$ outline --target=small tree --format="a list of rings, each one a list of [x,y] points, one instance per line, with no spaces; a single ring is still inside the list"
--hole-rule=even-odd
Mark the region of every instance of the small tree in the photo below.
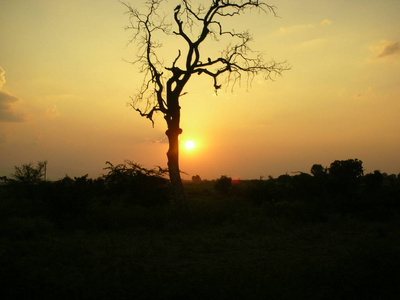
[[[329,184],[332,190],[337,193],[342,194],[347,194],[352,193],[358,184],[360,179],[363,175],[363,170],[362,161],[357,159],[350,159],[346,160],[336,160],[330,165],[329,170]]]
[[[318,164],[314,164],[311,169],[311,174],[315,177],[320,178],[318,177],[323,177],[327,175],[327,169],[322,166],[323,165]]]
[[[200,176],[199,175],[195,175],[193,176],[192,177],[192,182],[199,183],[202,181]]]
[[[38,162],[36,166],[36,168],[32,163],[24,164],[20,167],[16,166],[14,167],[15,169],[14,173],[11,176],[12,180],[23,183],[27,183],[34,184],[44,180],[46,166],[47,162],[43,161],[44,162]]]
[[[165,170],[160,167],[157,169],[147,169],[138,164],[128,160],[127,160],[122,164],[114,165],[108,161],[105,163],[109,166],[103,169],[108,170],[108,174],[104,175],[103,177],[105,185],[107,191],[114,195],[124,196],[131,204],[154,205],[168,203],[170,199],[170,193],[168,181],[165,177],[166,170]]]
[[[250,0],[245,1],[225,0],[211,0],[207,7],[200,3],[197,9],[193,8],[190,0],[180,0],[173,12],[173,19],[167,22],[167,15],[162,15],[161,5],[167,1],[161,0],[146,0],[147,12],[141,13],[126,3],[122,3],[127,7],[130,20],[130,25],[126,28],[133,31],[131,42],[137,43],[138,49],[137,59],[133,63],[139,64],[141,72],[145,74],[141,89],[133,100],[132,106],[140,115],[149,119],[154,125],[153,114],[161,111],[167,124],[166,134],[169,142],[169,148],[167,153],[169,174],[176,203],[183,203],[185,199],[179,168],[179,143],[178,138],[182,131],[180,127],[180,97],[185,94],[184,88],[193,75],[207,75],[212,80],[215,91],[221,89],[220,77],[226,74],[226,80],[234,84],[241,80],[243,74],[247,74],[250,80],[262,72],[267,80],[274,74],[279,74],[283,71],[288,69],[286,63],[266,62],[261,54],[252,51],[249,46],[251,35],[246,31],[237,33],[234,29],[226,30],[223,21],[229,18],[240,16],[245,10],[256,9],[263,12],[275,14],[275,8],[262,1]],[[159,52],[162,45],[156,39],[157,34],[174,35],[182,39],[187,46],[183,49],[177,49],[171,60],[171,64],[167,67],[160,57]],[[199,49],[206,39],[212,38],[218,44],[221,37],[228,37],[229,44],[214,57],[206,57],[200,53],[205,49]],[[145,109],[140,109],[137,104],[142,101],[146,101]]]
[[[215,185],[215,189],[220,192],[227,195],[232,186],[232,178],[225,175],[223,175],[218,179],[216,180]]]
[[[350,159],[346,160],[337,160],[332,163],[331,164],[329,168],[329,173],[331,176],[336,178],[340,180],[351,182],[356,180],[362,176],[363,174],[363,170],[362,161],[357,159]]]

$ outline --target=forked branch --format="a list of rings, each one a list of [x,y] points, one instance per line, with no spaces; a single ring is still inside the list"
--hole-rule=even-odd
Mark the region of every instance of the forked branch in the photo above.
[[[286,62],[265,61],[262,54],[251,50],[249,46],[251,35],[246,31],[237,33],[234,29],[226,30],[223,25],[225,19],[239,16],[246,10],[255,9],[264,13],[271,13],[276,16],[275,7],[262,1],[252,0],[243,1],[237,0],[211,0],[208,8],[201,5],[195,10],[189,0],[181,0],[180,4],[173,9],[171,21],[167,22],[167,16],[161,16],[161,5],[167,2],[164,0],[146,0],[147,13],[141,13],[128,4],[122,3],[127,7],[131,25],[126,28],[133,31],[131,42],[136,42],[138,47],[137,60],[133,63],[139,63],[141,71],[145,74],[142,86],[135,100],[147,101],[146,109],[142,110],[136,107],[137,101],[132,104],[133,108],[153,123],[153,114],[158,111],[163,112],[166,121],[180,105],[172,101],[178,101],[183,89],[193,74],[205,74],[212,78],[215,91],[221,88],[220,77],[226,73],[225,80],[233,86],[242,79],[242,75],[247,75],[249,83],[256,75],[263,74],[265,79],[272,79],[274,75],[281,75],[283,71],[291,69]],[[182,38],[186,45],[185,49],[178,49],[178,54],[172,61],[170,66],[165,65],[159,57],[161,44],[154,39],[156,34],[161,33],[167,36],[171,34]],[[213,58],[201,59],[200,45],[210,36],[217,40],[223,37],[230,39],[229,45]],[[165,75],[162,70],[167,71]]]

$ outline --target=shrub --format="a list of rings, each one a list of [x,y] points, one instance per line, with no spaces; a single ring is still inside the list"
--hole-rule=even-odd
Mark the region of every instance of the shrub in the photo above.
[[[223,175],[218,179],[216,180],[215,185],[215,189],[219,192],[223,193],[224,194],[228,194],[228,193],[232,186],[232,178],[225,175]]]
[[[347,160],[337,160],[331,163],[329,170],[329,178],[328,182],[331,192],[337,195],[345,195],[347,196],[353,194],[355,190],[359,183],[359,179],[363,176],[363,170],[362,161],[357,159],[349,159]]]
[[[3,178],[3,181],[7,183],[10,190],[12,194],[18,198],[23,198],[32,199],[36,198],[37,188],[38,185],[43,182],[45,171],[46,162],[38,162],[35,168],[34,163],[23,164],[21,167],[15,166],[15,170],[13,174],[11,174],[11,178]]]
[[[46,161],[43,162],[38,162],[35,168],[32,163],[24,164],[20,167],[14,166],[15,170],[13,174],[11,175],[12,179],[10,179],[21,183],[32,183],[32,184],[40,182],[43,179],[45,172]]]
[[[127,204],[150,206],[169,203],[170,195],[169,181],[164,177],[167,171],[160,167],[157,169],[146,169],[139,165],[128,160],[126,160],[124,164],[119,164],[115,166],[109,162],[107,162],[108,167],[104,168],[110,171],[107,174],[103,176],[106,191],[109,196],[116,196],[121,199]]]

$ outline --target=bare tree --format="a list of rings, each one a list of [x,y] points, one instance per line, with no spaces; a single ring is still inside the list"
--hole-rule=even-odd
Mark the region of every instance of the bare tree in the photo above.
[[[265,79],[270,79],[272,75],[279,75],[285,70],[289,69],[286,63],[278,63],[274,61],[264,61],[262,54],[251,50],[249,46],[252,37],[247,31],[237,32],[233,29],[226,30],[223,21],[241,15],[245,10],[256,9],[262,12],[275,14],[275,7],[261,1],[251,0],[244,1],[226,0],[210,0],[208,8],[201,4],[194,10],[190,0],[181,0],[174,10],[169,23],[168,16],[160,7],[166,0],[146,0],[146,13],[140,12],[129,4],[121,2],[128,10],[130,25],[125,28],[134,31],[130,43],[136,43],[138,47],[137,59],[131,63],[139,64],[140,71],[144,73],[143,83],[135,98],[132,98],[132,106],[140,115],[149,119],[154,124],[153,115],[157,112],[161,112],[167,124],[166,134],[169,142],[169,148],[167,153],[169,174],[175,202],[179,204],[185,202],[185,196],[180,175],[179,162],[179,143],[178,138],[182,131],[180,127],[180,97],[186,93],[182,90],[194,74],[210,76],[216,93],[221,87],[220,82],[223,76],[225,81],[234,85],[241,80],[244,73],[250,81],[260,73],[264,75]],[[160,57],[161,45],[156,39],[160,34],[170,36],[174,35],[178,37],[184,42],[185,46],[177,49],[168,67]],[[205,50],[200,51],[200,47],[208,37],[218,45],[221,38],[229,38],[229,43],[218,53],[217,57],[205,57],[201,55]],[[139,103],[146,103],[145,107],[139,108]]]
[[[41,181],[46,179],[46,169],[47,161],[38,161],[36,167],[34,167],[33,163],[24,164],[20,167],[16,166],[14,167],[15,169],[14,173],[11,176],[12,180],[19,182],[27,183],[32,184],[36,184]]]

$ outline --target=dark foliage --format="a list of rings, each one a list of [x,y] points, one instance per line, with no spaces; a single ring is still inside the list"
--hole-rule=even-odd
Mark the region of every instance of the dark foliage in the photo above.
[[[192,182],[196,183],[200,183],[202,181],[200,176],[199,175],[196,175],[192,176]]]
[[[216,180],[215,185],[215,189],[219,192],[224,194],[228,194],[232,187],[232,178],[225,175],[223,175],[218,179]]]
[[[313,210],[322,216],[327,214],[338,213],[366,218],[379,219],[386,218],[396,214],[400,206],[400,179],[395,175],[382,174],[379,170],[363,176],[362,160],[354,159],[340,161],[334,161],[328,169],[316,164],[312,166],[311,171],[312,175],[302,173],[292,176],[288,174],[266,180],[255,180],[250,182],[247,189],[249,199],[257,204],[270,203],[304,203],[309,212]]]
[[[329,168],[329,174],[328,185],[330,189],[331,193],[340,196],[351,196],[356,190],[360,183],[360,178],[362,177],[363,173],[362,161],[356,159],[342,160],[342,161],[337,160],[332,163]]]
[[[266,180],[252,180],[233,185],[231,177],[223,176],[216,180],[210,190],[201,186],[201,193],[205,197],[210,196],[212,188],[218,193],[235,199],[240,198],[258,205],[269,204],[273,213],[281,214],[285,207],[293,211],[290,215],[294,218],[309,216],[311,220],[322,220],[332,213],[370,219],[384,219],[396,215],[400,207],[400,178],[395,175],[388,175],[377,170],[364,176],[362,162],[356,158],[343,161],[335,160],[328,169],[315,163],[311,168],[311,174],[303,173],[292,175],[285,174],[276,178],[270,177]],[[91,179],[86,176],[71,178],[67,176],[60,180],[51,182],[42,180],[42,168],[40,162],[35,168],[31,163],[17,169],[11,178],[2,178],[4,194],[24,204],[26,215],[44,215],[61,224],[82,221],[89,216],[93,206],[108,206],[114,203],[125,206],[154,206],[168,204],[171,200],[169,182],[165,177],[167,170],[161,168],[147,169],[129,160],[115,166],[107,161],[106,174],[96,179]],[[198,175],[191,179],[198,184],[202,184]],[[197,191],[195,197],[201,194]],[[194,194],[189,190],[189,194]]]
[[[21,166],[14,166],[14,172],[10,178],[4,177],[3,180],[12,189],[14,194],[21,198],[28,198],[33,199],[37,191],[37,186],[43,182],[46,162],[38,162],[36,166],[33,165],[33,163],[24,164]]]
[[[31,163],[20,168],[16,167],[16,173],[10,178],[2,178],[3,184],[2,192],[5,197],[14,199],[16,206],[23,205],[23,209],[19,213],[20,215],[41,216],[48,218],[61,227],[80,226],[90,218],[91,208],[97,205],[110,205],[115,202],[121,203],[125,206],[133,205],[148,206],[163,205],[169,202],[170,196],[169,181],[163,177],[165,170],[149,170],[127,160],[126,162],[115,166],[107,162],[108,173],[97,179],[90,179],[87,175],[71,178],[67,176],[57,181],[44,181],[41,174],[40,163],[36,169]]]
[[[71,178],[67,176],[59,181],[47,182],[42,180],[30,185],[32,194],[15,193],[18,186],[22,188],[25,183],[2,177],[0,188],[0,287],[4,299],[286,299],[397,299],[400,291],[399,197],[400,193],[399,177],[375,171],[369,174],[356,176],[358,182],[341,194],[331,188],[329,168],[313,168],[312,175],[303,173],[259,180],[235,182],[225,175],[216,181],[189,182],[185,185],[189,201],[185,208],[162,204],[169,199],[168,182],[163,179],[163,169],[148,170],[130,162],[119,165],[107,164],[108,174],[93,180],[86,176]],[[222,186],[221,190],[215,190],[217,182]]]
[[[147,206],[159,205],[168,203],[170,199],[170,193],[169,182],[165,177],[168,171],[160,167],[158,169],[147,169],[140,166],[140,165],[127,160],[124,164],[120,164],[115,166],[109,162],[107,162],[108,167],[104,168],[109,171],[104,177],[105,192],[109,196],[117,196],[123,199],[125,204],[137,204]]]
[[[43,180],[45,170],[46,162],[38,162],[36,166],[36,168],[32,163],[24,164],[20,167],[16,166],[14,167],[15,169],[14,173],[11,176],[11,181],[14,181],[24,183],[28,183],[32,184],[37,183]]]

